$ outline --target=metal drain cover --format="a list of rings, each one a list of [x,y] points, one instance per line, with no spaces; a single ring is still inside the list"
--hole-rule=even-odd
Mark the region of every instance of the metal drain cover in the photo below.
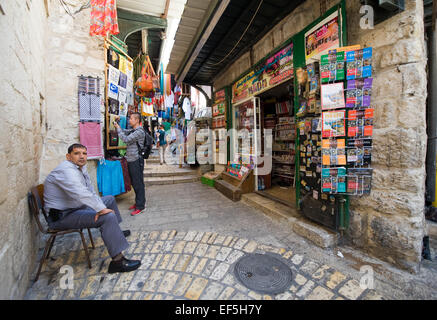
[[[262,254],[248,254],[239,259],[236,263],[234,270],[235,276],[243,285],[252,290],[260,293],[269,294],[278,294],[286,291],[291,286],[292,280],[292,271],[286,264],[273,256]]]

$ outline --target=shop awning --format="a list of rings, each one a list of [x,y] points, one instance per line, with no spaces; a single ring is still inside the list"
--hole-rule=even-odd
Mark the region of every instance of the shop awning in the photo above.
[[[214,22],[214,18],[219,17],[213,30],[208,31],[208,23],[203,29],[197,40],[197,44],[189,46],[189,50],[184,54],[184,50],[187,46],[187,37],[188,29],[185,33],[182,22],[195,24],[195,18],[190,18],[194,15],[190,11],[190,3],[205,2],[198,0],[188,0],[182,19],[181,24],[176,35],[175,42],[183,44],[175,48],[170,60],[168,71],[176,74],[176,79],[186,83],[202,85],[210,85],[215,75],[228,66],[255,44],[279,22],[295,9],[299,5],[305,0],[226,0],[216,3],[211,1],[210,5],[217,5],[208,17],[208,22]],[[202,36],[205,32],[209,33],[207,39],[201,44]],[[226,2],[226,9],[220,12]]]

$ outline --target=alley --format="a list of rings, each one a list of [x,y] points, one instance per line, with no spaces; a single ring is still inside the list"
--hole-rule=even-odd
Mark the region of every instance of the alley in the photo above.
[[[392,269],[381,261],[367,260],[368,265],[376,266],[374,290],[360,288],[360,269],[355,260],[337,257],[338,250],[347,255],[353,256],[359,253],[346,247],[322,250],[292,232],[287,227],[269,219],[263,213],[240,202],[234,203],[216,190],[199,182],[146,186],[147,208],[141,215],[131,217],[128,209],[134,197],[132,192],[117,198],[123,219],[122,229],[130,229],[132,233],[128,240],[131,246],[126,253],[128,257],[142,260],[142,266],[134,272],[110,275],[106,272],[110,260],[98,231],[93,231],[97,249],[90,249],[92,269],[88,269],[79,236],[71,236],[56,241],[51,260],[44,268],[39,280],[27,291],[26,299],[52,299],[57,300],[80,299],[126,299],[131,300],[188,299],[192,300],[203,299],[223,300],[270,299],[290,300],[299,299],[436,299],[435,283],[427,283],[424,279],[429,278],[431,270],[423,268],[420,274],[414,276],[405,272]],[[264,295],[248,289],[235,278],[233,270],[236,261],[247,253],[260,253],[280,257],[292,269],[293,283],[286,292],[276,295]],[[74,289],[61,289],[60,283],[63,275],[59,269],[64,265],[71,265],[74,271]]]

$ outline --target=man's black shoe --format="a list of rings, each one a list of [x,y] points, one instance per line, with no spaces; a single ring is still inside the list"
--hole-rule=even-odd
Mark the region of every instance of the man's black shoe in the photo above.
[[[131,234],[130,230],[124,230],[123,233],[125,237],[131,236],[129,235]]]
[[[129,260],[123,257],[120,261],[111,261],[108,268],[108,273],[127,272],[133,271],[139,268],[141,264],[141,260]]]

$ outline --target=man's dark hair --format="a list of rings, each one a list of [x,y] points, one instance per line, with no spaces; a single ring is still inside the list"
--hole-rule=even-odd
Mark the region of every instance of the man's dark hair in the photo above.
[[[87,147],[81,144],[77,143],[74,143],[76,144],[71,144],[73,145],[69,146],[68,151],[69,154],[71,154],[75,148],[83,149],[87,150]]]
[[[139,112],[135,112],[130,115],[132,116],[136,116],[140,123],[141,123],[141,114]]]

